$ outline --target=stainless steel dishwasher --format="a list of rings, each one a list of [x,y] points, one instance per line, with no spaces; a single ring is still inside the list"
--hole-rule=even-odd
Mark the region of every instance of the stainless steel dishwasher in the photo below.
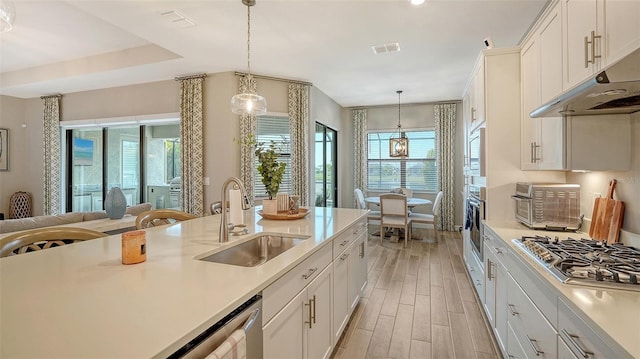
[[[262,314],[262,299],[261,295],[256,295],[247,301],[185,345],[169,356],[169,358],[204,358],[211,353],[217,348],[237,329],[242,328],[245,330],[247,359],[263,359]]]

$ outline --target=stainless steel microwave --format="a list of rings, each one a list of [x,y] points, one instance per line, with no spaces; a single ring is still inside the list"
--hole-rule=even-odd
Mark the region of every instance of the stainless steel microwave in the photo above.
[[[468,174],[471,176],[485,177],[486,173],[485,144],[485,128],[478,128],[472,132],[469,138],[468,148],[469,168]]]

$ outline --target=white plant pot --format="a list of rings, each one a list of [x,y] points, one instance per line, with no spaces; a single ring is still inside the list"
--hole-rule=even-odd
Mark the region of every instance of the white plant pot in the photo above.
[[[278,203],[276,199],[271,200],[266,199],[262,201],[263,213],[268,214],[277,214],[278,212]]]

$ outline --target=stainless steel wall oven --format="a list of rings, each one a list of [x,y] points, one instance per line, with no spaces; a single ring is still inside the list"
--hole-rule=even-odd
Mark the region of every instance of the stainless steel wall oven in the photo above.
[[[470,233],[471,248],[478,258],[480,263],[484,263],[483,252],[483,226],[482,222],[485,218],[485,196],[484,187],[476,186],[469,186],[469,195],[467,199],[467,215],[465,227]]]

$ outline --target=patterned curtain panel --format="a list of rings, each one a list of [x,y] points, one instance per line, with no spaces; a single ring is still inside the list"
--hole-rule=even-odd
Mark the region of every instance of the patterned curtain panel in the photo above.
[[[44,101],[43,121],[44,143],[44,163],[43,190],[44,194],[43,199],[43,211],[44,215],[54,215],[59,214],[61,205],[61,172],[60,129],[60,101],[61,95],[41,97]]]
[[[180,82],[181,91],[180,96],[180,119],[181,163],[182,196],[181,203],[183,211],[190,213],[197,216],[202,216],[204,211],[203,178],[203,87],[205,75],[180,78],[176,79]]]
[[[310,86],[305,84],[291,83],[289,86],[289,93],[288,112],[290,120],[291,139],[292,193],[300,196],[300,205],[304,206],[308,205],[308,166],[309,162],[308,157],[308,125],[310,117],[309,100]]]
[[[435,122],[435,129],[437,141],[438,186],[443,193],[439,216],[440,226],[443,230],[451,231],[455,231],[454,218],[455,205],[454,200],[454,172],[456,120],[456,104],[437,104],[434,106]]]
[[[245,187],[251,206],[254,206],[255,197],[254,196],[254,167],[255,157],[253,148],[249,146],[240,146],[240,153],[241,169],[240,178]],[[246,140],[251,134],[254,138],[257,134],[257,125],[256,116],[252,115],[240,115],[240,140]],[[257,86],[255,78],[248,79],[247,76],[240,76],[239,83],[238,93],[246,93],[250,90],[257,91]]]
[[[354,154],[354,189],[360,188],[366,194],[367,180],[367,138],[366,134],[367,126],[367,111],[364,109],[354,109],[352,112],[353,134]],[[356,200],[354,197],[354,206]]]

